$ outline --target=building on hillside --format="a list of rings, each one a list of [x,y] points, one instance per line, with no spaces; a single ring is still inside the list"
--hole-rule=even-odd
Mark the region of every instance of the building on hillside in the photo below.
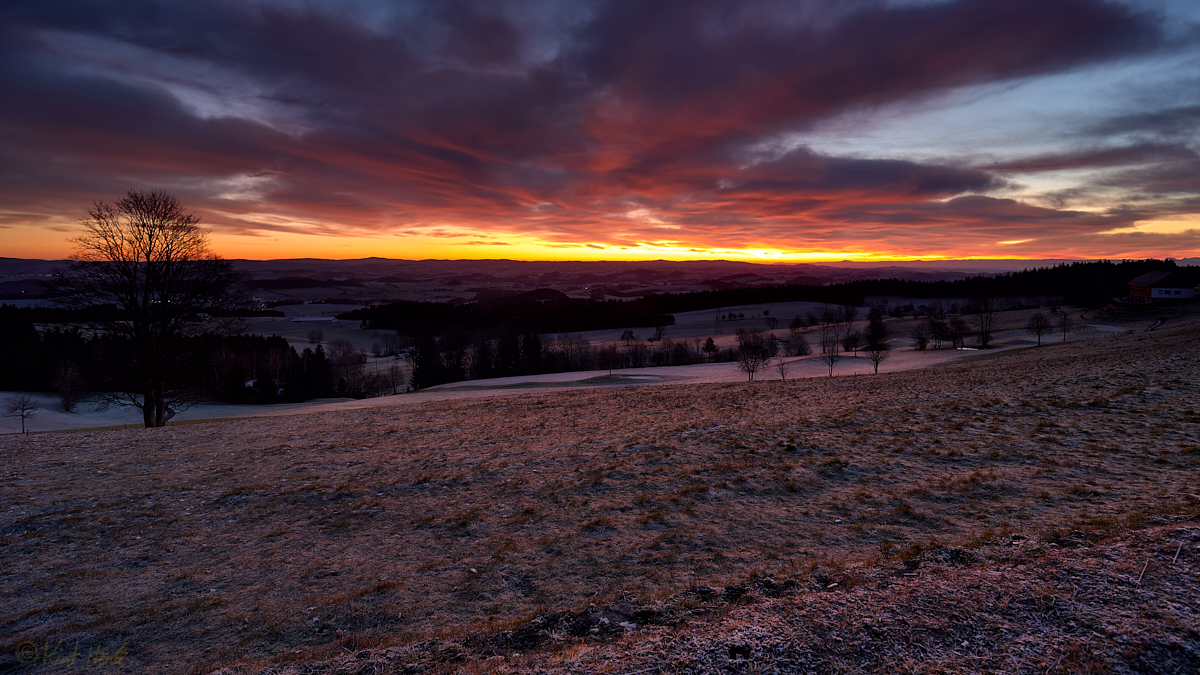
[[[1130,299],[1135,302],[1149,303],[1155,300],[1176,300],[1191,299],[1195,297],[1195,287],[1186,282],[1178,272],[1170,271],[1157,271],[1144,274],[1128,282]]]

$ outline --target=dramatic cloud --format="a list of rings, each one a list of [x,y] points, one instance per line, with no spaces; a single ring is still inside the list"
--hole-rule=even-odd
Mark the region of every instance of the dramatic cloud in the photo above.
[[[95,199],[113,200],[130,188],[166,187],[198,211],[232,255],[264,255],[254,242],[275,242],[274,258],[364,239],[378,255],[407,256],[418,241],[425,256],[476,257],[489,246],[522,245],[529,255],[574,255],[571,251],[684,256],[693,251],[772,250],[792,255],[999,256],[1195,255],[1200,238],[1197,57],[1197,13],[1187,2],[968,0],[945,2],[719,2],[559,1],[418,3],[261,1],[193,4],[134,0],[118,2],[9,3],[0,13],[0,226],[27,251],[53,258],[66,252],[62,231]]]

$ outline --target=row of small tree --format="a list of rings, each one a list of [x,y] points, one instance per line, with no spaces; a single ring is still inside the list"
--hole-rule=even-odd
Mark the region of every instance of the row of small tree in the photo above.
[[[973,316],[974,325],[961,315],[929,314],[914,325],[909,335],[915,349],[923,351],[930,347],[941,349],[944,343],[953,348],[963,348],[969,338],[978,336],[981,347],[986,348],[990,345],[993,334],[997,310],[991,301],[981,302]],[[1024,327],[1026,331],[1036,336],[1040,347],[1043,336],[1055,331],[1061,332],[1064,343],[1068,334],[1076,325],[1076,321],[1068,312],[1054,311],[1054,320],[1039,311],[1032,314]]]
[[[1026,324],[1025,329],[1030,333],[1036,336],[1038,341],[1038,346],[1041,345],[1043,336],[1056,330],[1062,334],[1062,342],[1066,342],[1068,334],[1076,327],[1076,320],[1069,314],[1065,312],[1055,312],[1057,320],[1052,320],[1040,311],[1032,314]]]
[[[821,349],[818,359],[828,367],[829,376],[833,375],[836,364],[841,361],[845,352],[864,351],[877,375],[879,367],[889,356],[889,330],[885,323],[883,309],[873,308],[869,311],[867,328],[862,333],[853,329],[853,322],[857,316],[857,308],[851,306],[833,307],[829,306],[813,318],[820,325],[819,342]],[[785,380],[791,365],[782,357],[811,355],[811,347],[801,331],[805,324],[798,315],[791,324],[788,340],[780,340],[771,334],[756,330],[739,329],[736,334],[738,342],[737,357],[739,370],[747,374],[748,381],[754,381],[757,374],[771,367],[773,358],[780,356],[774,366]]]
[[[411,346],[400,350],[408,355],[412,364],[411,387],[421,389],[438,384],[465,380],[565,372],[688,365],[707,362],[726,362],[738,359],[738,351],[728,348],[719,348],[712,339],[673,340],[664,336],[653,343],[636,338],[632,331],[625,331],[619,343],[593,345],[580,334],[546,335],[510,333],[497,338],[454,331],[440,337],[426,336],[411,340]],[[787,341],[774,342],[774,349],[789,349]]]

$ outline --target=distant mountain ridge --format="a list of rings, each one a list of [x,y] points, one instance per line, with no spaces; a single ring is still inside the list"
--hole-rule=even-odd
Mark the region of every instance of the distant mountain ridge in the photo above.
[[[881,279],[920,282],[953,282],[977,276],[988,276],[1045,268],[1076,261],[1056,259],[1034,260],[967,260],[795,263],[760,263],[737,261],[535,261],[497,260],[414,260],[367,258],[347,260],[311,259],[231,260],[234,268],[248,277],[247,287],[254,298],[265,306],[336,299],[364,304],[410,300],[465,302],[481,297],[518,294],[540,289],[553,289],[573,296],[597,299],[638,297],[649,293],[677,293],[790,285],[822,285]],[[8,258],[0,258],[0,300],[26,300],[41,297],[36,280],[47,279],[70,262]],[[1179,265],[1199,265],[1200,257],[1177,260]]]

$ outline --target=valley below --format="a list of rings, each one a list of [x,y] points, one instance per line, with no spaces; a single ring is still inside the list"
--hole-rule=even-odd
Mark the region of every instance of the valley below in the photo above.
[[[0,436],[0,559],[0,671],[71,672],[89,653],[106,654],[108,672],[285,673],[477,672],[1187,672],[1200,666],[1200,428],[1197,316],[1183,315],[1155,329],[1001,352],[880,375],[528,391],[143,429]]]

